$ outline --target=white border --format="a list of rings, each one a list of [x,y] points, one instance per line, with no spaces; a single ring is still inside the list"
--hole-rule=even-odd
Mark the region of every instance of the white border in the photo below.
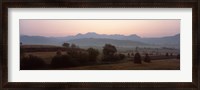
[[[11,82],[192,82],[192,8],[94,8],[36,8],[9,8],[8,11],[8,43],[8,81]],[[180,70],[32,70],[34,71],[28,70],[19,70],[19,19],[181,19],[181,61],[180,66],[181,64]]]

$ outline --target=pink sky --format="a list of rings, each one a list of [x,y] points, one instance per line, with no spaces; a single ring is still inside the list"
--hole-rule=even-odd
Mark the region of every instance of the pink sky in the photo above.
[[[19,21],[20,25],[20,34],[22,35],[39,36],[56,37],[60,37],[72,35],[76,35],[76,34],[80,33],[84,34],[88,32],[95,32],[99,34],[118,34],[127,35],[136,34],[142,37],[156,37],[171,36],[180,33],[180,20],[25,20],[25,19]]]

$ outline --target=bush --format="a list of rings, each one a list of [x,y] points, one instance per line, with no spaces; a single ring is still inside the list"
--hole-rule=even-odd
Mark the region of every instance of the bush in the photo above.
[[[173,53],[170,53],[170,56],[173,56]]]
[[[150,63],[151,61],[151,60],[148,54],[145,54],[144,61],[145,62]]]
[[[134,56],[134,63],[141,64],[142,63],[141,60],[141,55],[138,53],[137,52]]]
[[[103,61],[113,61],[118,60],[118,58],[117,60],[118,56],[114,55],[117,51],[116,47],[110,44],[105,44],[105,46],[103,48]]]
[[[74,58],[68,55],[57,55],[55,56],[54,56],[51,62],[51,67],[54,68],[65,68],[69,67],[78,66],[80,65],[80,60],[78,58]]]
[[[167,52],[165,56],[167,56],[168,58],[169,54]]]
[[[79,47],[74,44],[71,44],[71,48],[77,48]]]
[[[80,63],[81,65],[85,65],[88,64],[89,60],[89,54],[86,52],[79,52],[75,57],[71,57]]]
[[[30,55],[27,57],[25,57],[21,58],[20,63],[20,69],[25,70],[29,70],[42,69],[46,67],[46,65],[43,59],[36,56]]]
[[[54,68],[64,68],[77,66],[86,65],[89,63],[89,56],[88,52],[84,50],[80,50],[75,48],[70,48],[72,49],[68,50],[66,55],[62,55],[58,52],[57,51],[57,55],[53,57],[51,64],[51,67]]]
[[[70,58],[66,55],[57,55],[53,57],[51,63],[51,67],[56,68],[67,67],[67,60]]]
[[[95,49],[92,48],[88,48],[87,50],[89,54],[89,61],[92,62],[96,62],[97,56],[99,55],[99,51]]]
[[[116,58],[120,58],[119,57],[112,55],[114,56],[104,56],[102,60],[103,61],[117,61],[118,59]]]
[[[70,47],[70,44],[68,43],[63,43],[62,46],[68,48]]]
[[[176,58],[179,59],[180,59],[180,54],[178,54]]]
[[[131,53],[131,56],[134,56],[134,53]]]
[[[119,54],[119,56],[121,60],[125,58],[125,55],[123,54]]]
[[[105,46],[103,48],[103,54],[106,55],[110,55],[108,56],[112,55],[110,56],[115,55],[113,54],[117,52],[117,51],[116,47],[110,44],[105,44]]]
[[[130,57],[130,53],[128,53],[127,56]]]
[[[125,57],[125,55],[123,54],[116,54],[112,56],[104,56],[102,60],[103,61],[113,61],[111,62],[116,61],[123,60]]]

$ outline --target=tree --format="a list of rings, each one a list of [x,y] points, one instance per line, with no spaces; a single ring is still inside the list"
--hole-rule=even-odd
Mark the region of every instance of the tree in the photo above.
[[[134,56],[134,53],[132,51],[131,56]]]
[[[136,47],[135,50],[135,52],[138,52],[139,47]]]
[[[76,48],[77,46],[75,44],[71,44],[71,48]]]
[[[91,48],[88,48],[87,50],[89,54],[89,61],[93,61],[92,62],[96,61],[98,54],[99,56],[99,51],[95,49]]]
[[[25,56],[25,52],[23,47],[22,49],[22,42],[20,42],[20,58],[24,57]]]
[[[141,60],[141,55],[137,52],[134,56],[134,63],[141,64],[142,63]]]
[[[176,57],[176,59],[180,59],[180,55],[179,53]]]
[[[125,58],[126,56],[123,54],[118,54],[121,60]]]
[[[103,48],[103,54],[106,56],[112,56],[115,55],[113,54],[117,52],[117,51],[116,47],[110,44],[105,44],[105,46]]]
[[[103,48],[103,61],[116,61],[118,57],[118,56],[115,55],[115,54],[117,51],[116,47],[110,44],[105,44],[105,46]]]
[[[71,58],[67,55],[61,55],[57,53],[52,59],[51,63],[51,67],[54,68],[65,68],[70,66],[69,59]]]
[[[165,56],[167,56],[168,58],[169,54],[167,52]]]
[[[128,52],[127,56],[130,57],[130,54]]]
[[[42,58],[35,56],[34,56],[30,54],[30,55],[26,57],[22,57],[20,61],[20,69],[25,70],[35,70],[38,69],[36,70],[43,69],[46,67],[46,64]]]
[[[62,54],[62,53],[59,49],[56,53],[56,55],[61,56]]]
[[[170,56],[173,56],[173,53],[170,53]]]
[[[63,43],[62,46],[68,48],[69,48],[70,44],[68,43]]]
[[[145,55],[144,62],[150,63],[151,61],[150,57],[149,56],[147,52]]]

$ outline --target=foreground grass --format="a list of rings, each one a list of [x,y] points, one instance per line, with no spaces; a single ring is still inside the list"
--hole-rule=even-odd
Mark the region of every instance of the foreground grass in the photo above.
[[[167,59],[163,60],[154,60],[150,63],[144,63],[144,62],[141,64],[135,64],[131,61],[123,62],[124,63],[110,64],[102,65],[86,66],[77,67],[67,68],[64,69],[68,70],[180,70],[180,60],[172,59]]]

